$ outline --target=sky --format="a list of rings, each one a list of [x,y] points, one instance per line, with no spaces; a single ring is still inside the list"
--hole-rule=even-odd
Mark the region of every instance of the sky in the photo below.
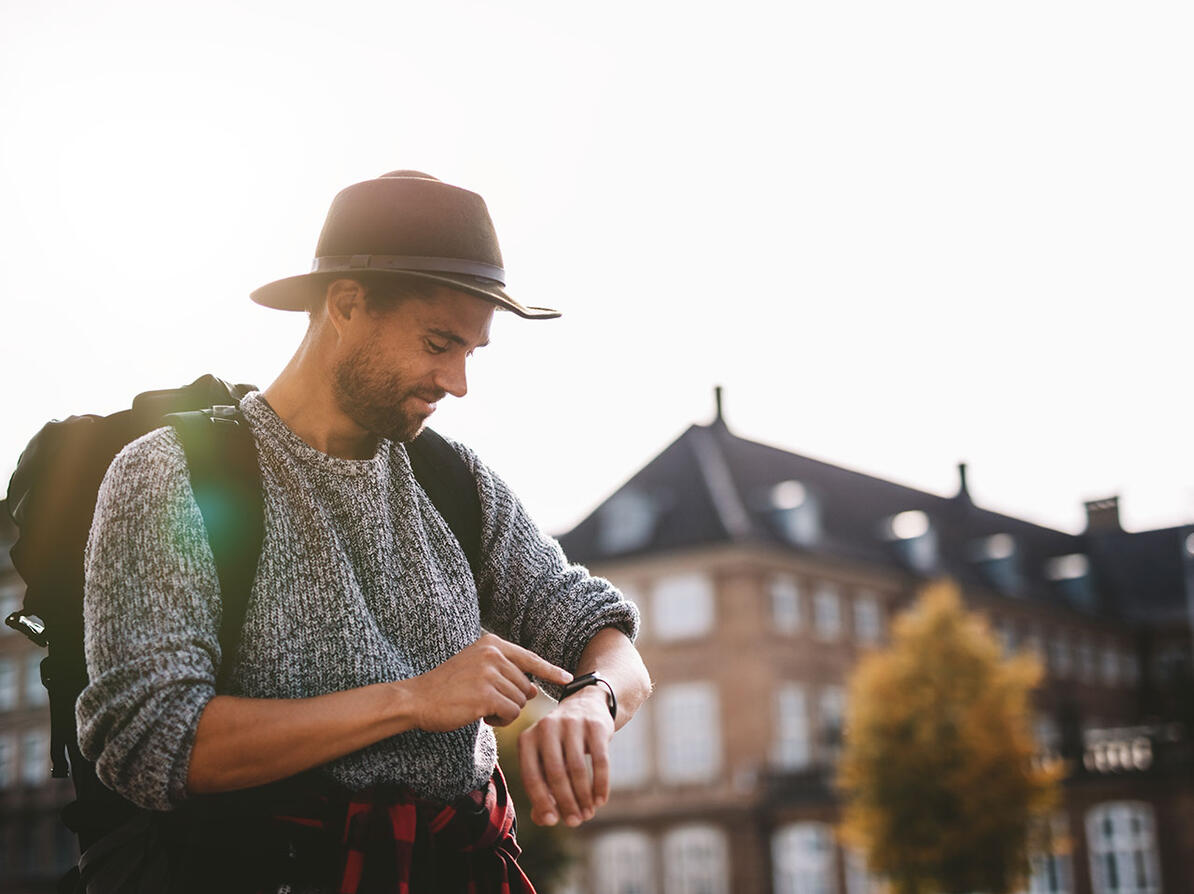
[[[1194,6],[1184,3],[1029,2],[637,3],[275,3],[215,0],[180,11],[175,3],[0,0],[0,350],[6,369],[0,444],[0,479],[6,481],[24,444],[47,418],[125,408],[138,391],[181,385],[206,372],[265,387],[288,360],[304,331],[306,317],[254,306],[247,292],[271,280],[307,271],[328,204],[340,188],[400,167],[421,170],[483,194],[499,231],[512,296],[563,310],[560,321],[530,322],[499,313],[491,343],[471,361],[468,397],[442,401],[432,426],[469,444],[511,485],[547,531],[564,532],[689,426],[712,419],[714,385],[725,387],[725,420],[737,434],[939,494],[953,493],[961,460],[979,505],[1068,531],[1083,529],[1083,500],[1119,495],[1124,526],[1139,530],[1194,522],[1190,349],[1194,320],[1194,104]]]

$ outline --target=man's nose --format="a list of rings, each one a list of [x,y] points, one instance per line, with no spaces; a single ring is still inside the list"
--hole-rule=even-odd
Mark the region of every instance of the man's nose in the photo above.
[[[436,384],[439,389],[458,398],[465,396],[467,392],[466,358],[462,356],[448,362],[437,370]]]

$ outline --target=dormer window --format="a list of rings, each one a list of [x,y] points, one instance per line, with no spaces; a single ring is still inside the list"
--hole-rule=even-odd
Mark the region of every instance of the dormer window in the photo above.
[[[784,538],[793,544],[805,546],[815,543],[820,534],[820,518],[819,503],[815,496],[802,482],[795,480],[785,480],[773,486],[769,494],[769,506],[779,531]]]
[[[1011,535],[1004,533],[997,533],[971,542],[970,554],[979,571],[990,585],[1001,592],[1015,594],[1021,591],[1022,580],[1015,540]]]
[[[1084,578],[1089,572],[1089,559],[1083,554],[1069,554],[1050,559],[1046,564],[1045,573],[1047,578],[1056,582]]]
[[[1074,553],[1051,558],[1045,563],[1044,572],[1047,579],[1051,581],[1065,599],[1075,605],[1087,608],[1092,607],[1094,596],[1091,579],[1089,558],[1084,554]]]
[[[893,542],[902,560],[910,567],[919,572],[928,573],[935,568],[937,561],[937,539],[928,515],[920,510],[909,510],[897,514],[888,518],[884,526],[886,539]]]
[[[985,538],[982,543],[983,558],[990,561],[998,561],[1011,558],[1015,553],[1015,541],[1010,535],[1001,533]]]
[[[894,537],[900,540],[912,540],[924,536],[931,529],[927,514],[919,510],[912,510],[899,513],[891,518],[891,532]]]
[[[613,555],[629,552],[646,547],[652,539],[658,515],[657,505],[648,494],[636,489],[627,487],[608,500],[600,509],[598,521],[598,544],[604,554]]]

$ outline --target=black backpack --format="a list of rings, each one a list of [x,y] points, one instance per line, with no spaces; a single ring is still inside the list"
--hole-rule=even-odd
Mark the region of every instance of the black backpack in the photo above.
[[[64,810],[63,819],[79,838],[81,851],[134,814],[138,808],[105,787],[78,748],[74,706],[88,680],[83,647],[83,557],[100,483],[114,456],[129,442],[164,425],[173,425],[182,441],[195,497],[204,519],[219,577],[224,612],[219,637],[223,656],[235,654],[261,547],[264,523],[260,480],[254,440],[234,405],[254,386],[235,385],[207,375],[182,388],[138,394],[131,408],[105,417],[85,415],[47,423],[24,450],[10,483],[6,505],[20,533],[10,554],[27,587],[23,606],[4,621],[49,651],[40,668],[50,701],[52,777],[73,777],[77,800]],[[456,451],[441,437],[427,428],[407,448],[414,474],[460,543],[475,576],[480,562],[480,503],[472,473]],[[216,688],[223,688],[226,661]]]

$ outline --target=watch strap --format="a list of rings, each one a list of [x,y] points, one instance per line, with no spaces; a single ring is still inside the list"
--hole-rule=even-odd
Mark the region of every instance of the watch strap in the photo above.
[[[616,720],[617,708],[617,701],[612,686],[607,679],[597,672],[591,672],[576,677],[569,683],[562,687],[560,701],[588,686],[598,685],[606,690],[608,707],[612,718]]]

